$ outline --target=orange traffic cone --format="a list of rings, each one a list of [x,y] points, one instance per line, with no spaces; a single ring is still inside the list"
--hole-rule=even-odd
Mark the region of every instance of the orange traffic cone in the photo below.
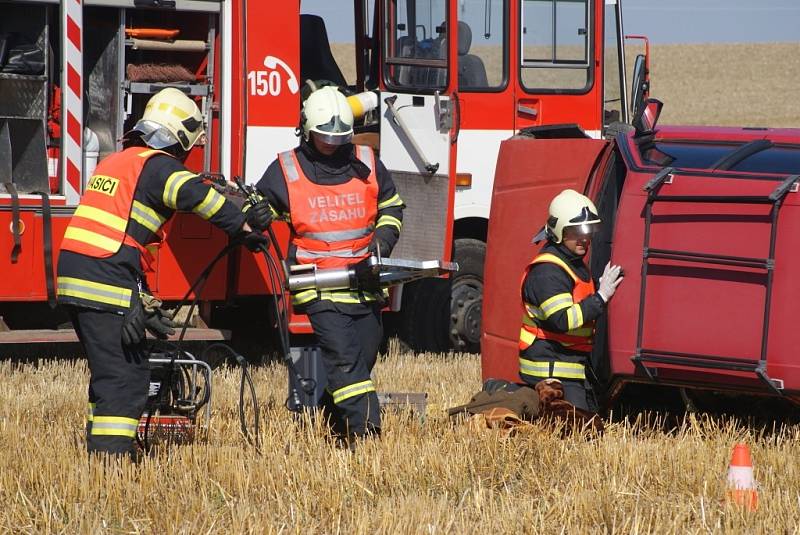
[[[752,462],[749,447],[745,444],[736,444],[733,449],[732,457],[729,467],[727,479],[729,489],[728,494],[729,499],[751,511],[755,511],[758,507],[758,496],[757,485],[754,479]]]

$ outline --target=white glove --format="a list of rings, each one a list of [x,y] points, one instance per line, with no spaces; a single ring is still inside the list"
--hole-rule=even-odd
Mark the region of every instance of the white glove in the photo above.
[[[608,303],[615,293],[618,286],[624,278],[621,274],[621,267],[617,265],[612,266],[609,261],[605,267],[603,274],[599,280],[599,288],[597,292],[604,302]]]

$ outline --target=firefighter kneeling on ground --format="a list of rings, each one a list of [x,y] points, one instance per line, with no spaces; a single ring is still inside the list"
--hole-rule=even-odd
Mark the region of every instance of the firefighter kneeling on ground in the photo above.
[[[318,268],[340,268],[357,262],[373,254],[388,257],[399,238],[404,205],[388,172],[370,147],[352,144],[353,114],[344,95],[332,85],[311,92],[303,104],[300,127],[302,138],[297,148],[279,154],[258,183],[257,188],[268,202],[269,210],[257,205],[247,211],[260,210],[261,222],[256,223],[256,216],[249,219],[256,228],[264,230],[274,217],[287,221],[292,229],[288,255],[290,261],[299,264],[316,264]],[[326,394],[322,401],[323,413],[331,426],[332,435],[343,445],[353,445],[353,438],[378,435],[381,427],[378,399],[371,377],[382,335],[381,311],[384,294],[377,287],[372,291],[365,290],[319,291],[312,289],[293,293],[292,302],[295,309],[308,315],[321,350],[327,378]]]
[[[90,371],[87,451],[134,456],[137,427],[148,397],[150,370],[143,344],[146,330],[162,339],[174,333],[174,324],[147,289],[142,267],[153,260],[145,246],[160,241],[159,229],[178,210],[191,211],[243,242],[250,250],[258,250],[268,242],[265,237],[252,231],[241,211],[181,163],[191,148],[205,137],[200,111],[192,100],[177,89],[169,88],[159,92],[149,100],[142,118],[125,137],[126,149],[109,156],[99,163],[65,232],[58,263],[57,294],[59,303],[65,305],[87,357]]]
[[[597,290],[584,260],[594,234],[599,228],[601,221],[591,200],[574,190],[568,189],[558,194],[551,202],[546,226],[533,240],[537,242],[547,239],[547,243],[527,267],[522,284],[521,295],[525,309],[519,341],[521,379],[527,383],[536,386],[541,396],[561,395],[552,391],[563,390],[563,398],[577,408],[594,413],[598,409],[596,400],[587,381],[587,369],[593,342],[595,321],[602,314],[623,278],[620,266],[606,265]]]

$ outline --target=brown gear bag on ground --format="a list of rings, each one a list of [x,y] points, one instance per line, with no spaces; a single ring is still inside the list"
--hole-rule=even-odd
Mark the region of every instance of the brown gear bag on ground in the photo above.
[[[515,414],[518,419],[525,421],[533,421],[539,417],[539,396],[533,388],[523,386],[513,391],[501,390],[490,392],[483,390],[473,395],[469,403],[448,409],[448,415],[453,418],[463,414],[471,415],[481,414],[497,408],[506,409]]]
[[[488,429],[500,429],[505,436],[524,430],[538,419],[547,420],[550,424],[560,421],[567,422],[562,431],[565,435],[576,429],[590,429],[597,433],[602,433],[604,425],[601,418],[597,415],[577,408],[563,398],[563,386],[559,380],[549,379],[540,382],[533,388],[502,382],[489,386],[489,381],[485,384],[484,389],[473,396],[469,403],[449,409],[448,413],[451,418],[457,418],[463,415],[469,417],[468,424],[473,430]]]
[[[516,433],[520,430],[531,425],[530,423],[539,417],[539,397],[534,389],[527,387],[521,387],[512,391],[502,389],[490,392],[483,390],[475,394],[467,404],[448,409],[448,415],[454,419],[463,416],[468,418],[467,424],[471,430],[476,431],[491,429],[498,429],[506,437]]]

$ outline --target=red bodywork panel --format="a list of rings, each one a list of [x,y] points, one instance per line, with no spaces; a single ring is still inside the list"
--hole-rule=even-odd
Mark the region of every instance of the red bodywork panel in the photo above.
[[[761,359],[768,277],[765,264],[746,266],[650,257],[643,300],[644,312],[640,327],[639,315],[645,240],[647,193],[643,188],[662,168],[644,161],[633,137],[619,137],[621,159],[598,158],[607,142],[591,140],[541,140],[518,138],[503,142],[497,167],[489,232],[484,300],[483,376],[518,381],[517,339],[522,311],[518,287],[523,267],[537,250],[527,242],[544,220],[549,199],[567,187],[582,191],[592,175],[595,179],[587,191],[602,192],[602,177],[615,175],[605,167],[615,160],[624,174],[612,239],[611,262],[623,266],[626,275],[608,309],[608,353],[598,358],[608,359],[612,394],[628,381],[647,382],[769,394],[775,391],[753,370]],[[772,203],[714,202],[705,199],[700,202],[656,201],[653,205],[648,247],[652,249],[765,260],[769,257]],[[778,213],[764,373],[794,398],[800,390],[800,364],[794,356],[795,309],[800,287],[796,274],[800,260],[794,237],[800,236],[800,193],[789,192]],[[767,198],[788,175],[717,170],[710,169],[677,169],[657,193],[661,196],[698,196]],[[744,143],[765,138],[780,144],[800,144],[798,130],[761,130],[671,127],[659,130],[656,142],[695,140],[709,144]],[[645,355],[678,356],[679,360],[648,360],[634,364],[637,348]]]
[[[156,263],[153,270],[146,272],[148,285],[152,291],[164,300],[173,301],[182,299],[190,287],[213,259],[228,243],[228,236],[208,222],[191,213],[178,213],[163,227],[166,239],[155,251]],[[204,300],[223,300],[225,296],[227,265],[224,259],[217,263],[200,292]]]
[[[484,278],[484,295],[481,344],[482,350],[482,373],[484,380],[491,377],[519,382],[518,341],[523,309],[520,294],[521,279],[525,267],[542,246],[531,244],[531,239],[544,225],[550,200],[565,187],[584,192],[587,180],[608,143],[602,140],[578,139],[533,140],[528,137],[517,136],[501,143],[495,177]]]
[[[760,360],[767,289],[767,269],[651,258],[644,295],[641,347],[662,352],[727,358],[732,363]],[[649,248],[763,259],[769,257],[771,204],[728,203],[684,203],[661,201],[654,203]],[[645,223],[644,212],[647,196],[642,186],[655,175],[659,168],[628,171],[618,210],[613,239],[612,262],[624,266],[626,277],[609,308],[609,355],[612,374],[620,380],[648,378],[643,369],[635,369],[632,359],[637,347]],[[787,392],[800,390],[800,366],[793,357],[794,308],[800,285],[792,274],[800,262],[800,255],[791,237],[800,235],[800,197],[790,192],[779,210],[766,359],[766,375],[782,381]],[[768,197],[787,175],[698,171],[681,172],[659,190],[659,195]],[[768,385],[753,372],[648,362],[644,364],[662,381],[675,384],[704,386],[719,389],[742,389],[770,392]],[[659,139],[747,142],[767,136],[763,133],[738,129],[700,129],[700,133],[684,128],[666,128],[659,132]],[[797,130],[768,131],[769,140],[785,143],[798,143]],[[639,160],[637,150],[630,150],[631,160]]]

